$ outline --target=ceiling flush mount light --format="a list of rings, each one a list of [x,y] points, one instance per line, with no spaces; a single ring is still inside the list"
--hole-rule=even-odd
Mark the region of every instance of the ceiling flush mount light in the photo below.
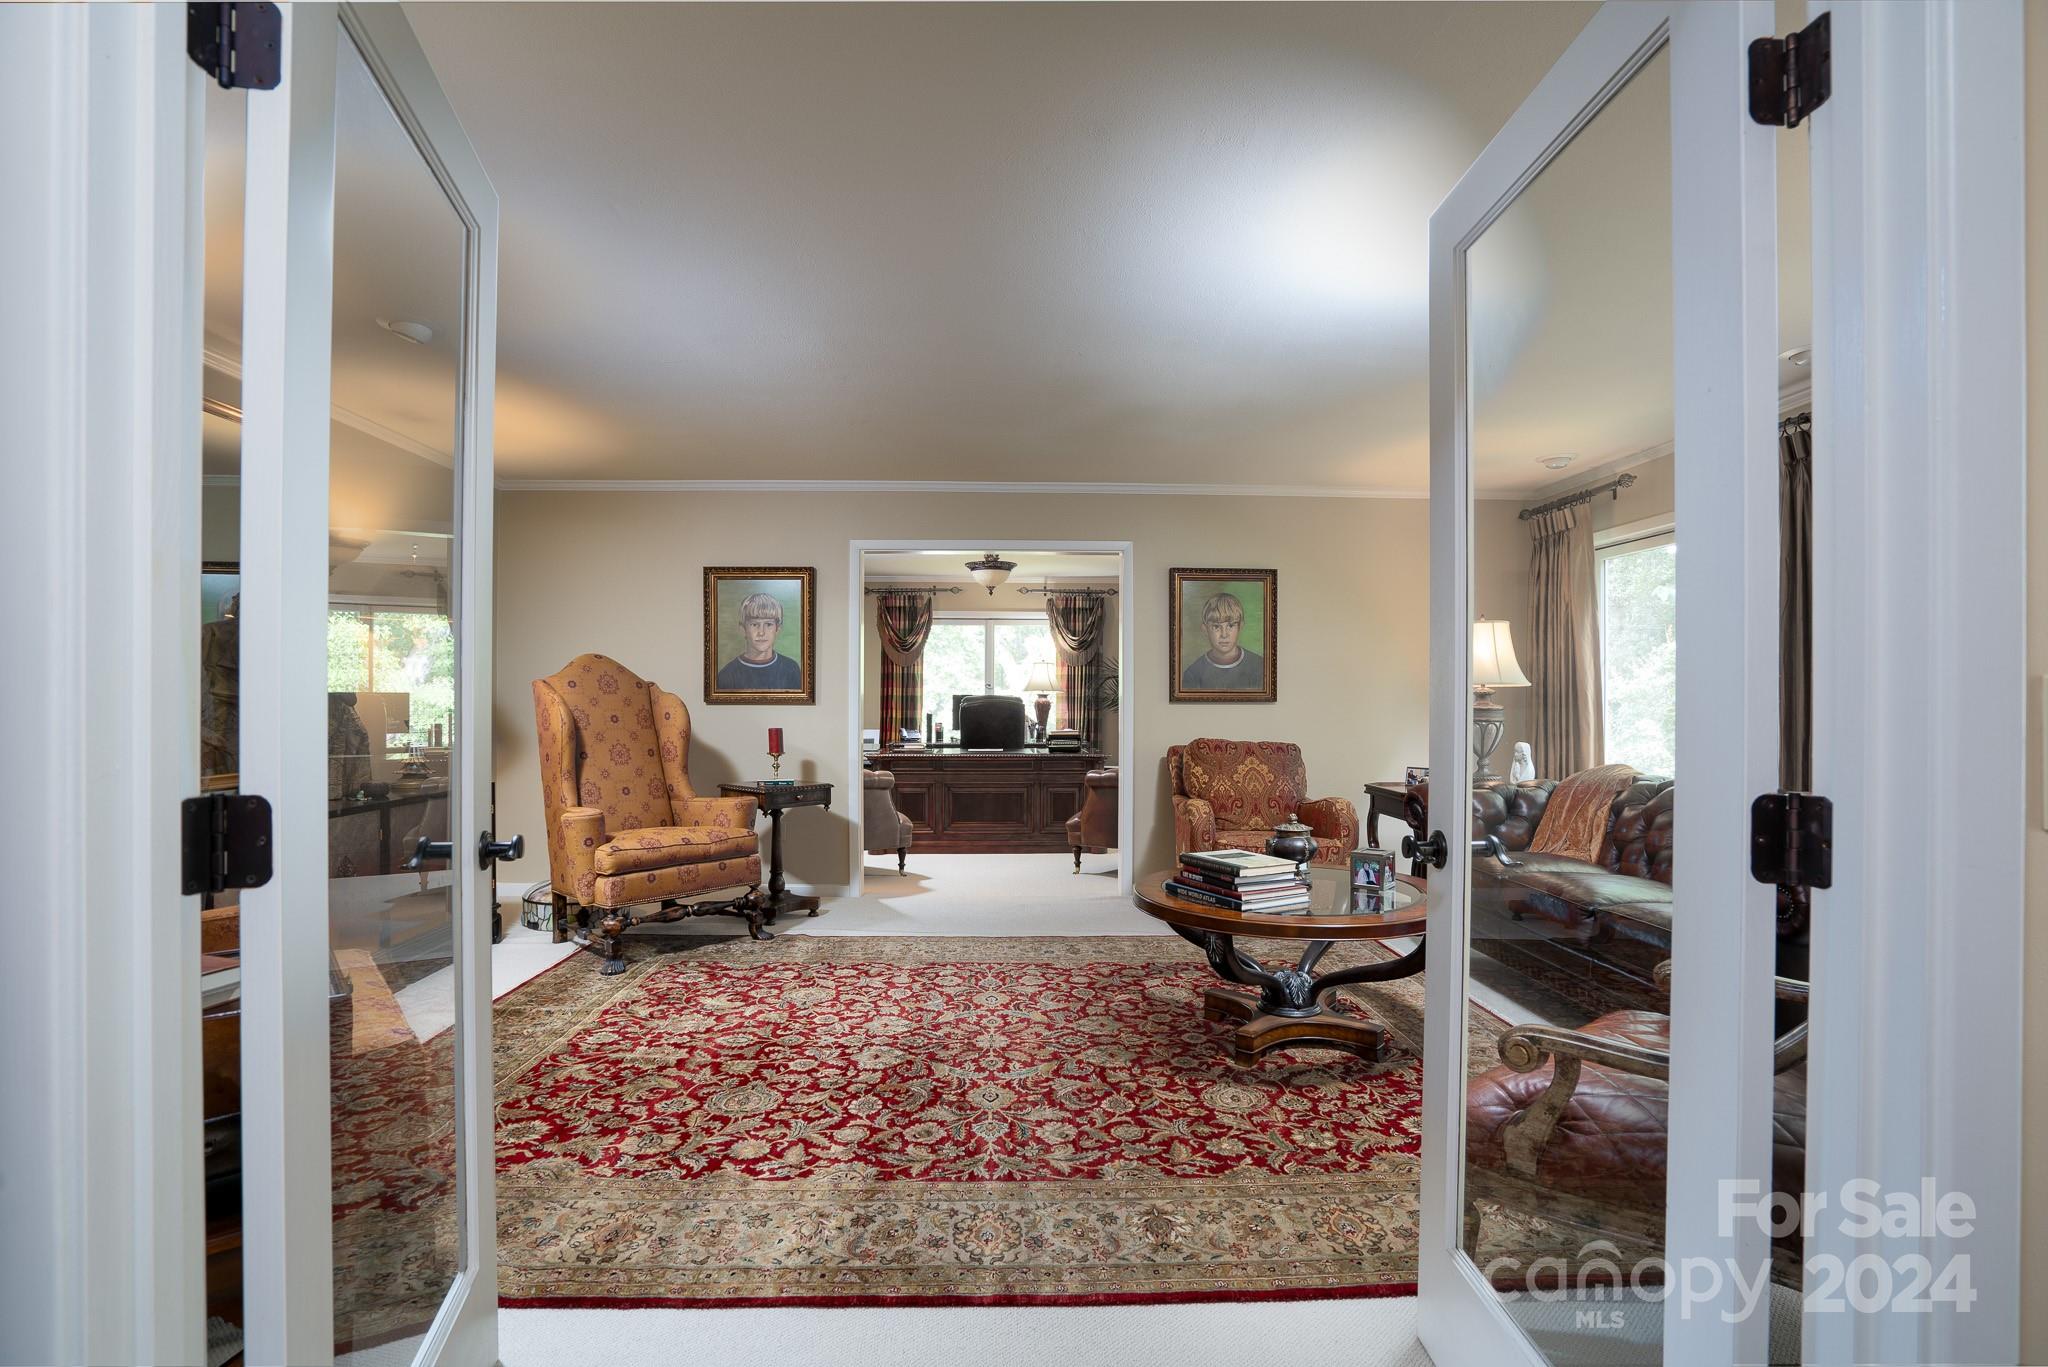
[[[1805,368],[1810,365],[1811,357],[1811,350],[1807,347],[1795,347],[1780,353],[1779,359],[1796,367]]]
[[[980,560],[967,562],[966,565],[975,581],[985,587],[992,597],[994,587],[1005,582],[1016,567],[1015,562],[999,558],[995,552],[988,552]]]
[[[415,321],[400,319],[381,319],[377,320],[379,326],[401,338],[415,344],[424,345],[431,341],[435,332],[429,325]]]
[[[1560,470],[1570,465],[1576,458],[1575,454],[1565,453],[1539,458],[1542,465],[1551,470]]]

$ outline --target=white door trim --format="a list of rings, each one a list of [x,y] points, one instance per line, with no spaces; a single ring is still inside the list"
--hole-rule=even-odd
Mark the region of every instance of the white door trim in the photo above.
[[[982,541],[968,536],[939,540],[870,539],[848,541],[848,645],[849,787],[862,771],[861,710],[864,669],[861,647],[864,636],[864,553],[886,554],[949,550]],[[1135,656],[1135,613],[1132,603],[1135,580],[1134,542],[1000,538],[995,538],[1009,551],[1111,553],[1119,554],[1119,658],[1123,676],[1121,696],[1132,696],[1131,673]],[[1134,787],[1135,715],[1124,710],[1118,726],[1118,768],[1119,895],[1128,897],[1133,891]],[[864,883],[863,801],[849,797],[850,836],[848,896],[860,897]]]
[[[1838,1198],[1841,1181],[1858,1177],[1916,1195],[1923,1176],[1975,1200],[1975,1232],[1966,1238],[1853,1238],[1824,1218],[1807,1246],[1809,1258],[1966,1257],[1979,1302],[1965,1314],[1937,1303],[1932,1314],[1809,1314],[1805,1360],[1826,1363],[2017,1362],[2024,890],[2025,346],[2022,10],[2013,0],[1909,3],[1813,6],[1833,13],[1833,95],[1811,121],[1814,192],[1814,784],[1836,804],[1834,887],[1813,894],[1814,983],[1807,1186]]]
[[[1522,190],[1667,40],[1671,4],[1605,4],[1451,191],[1430,219],[1431,589],[1431,829],[1449,836],[1449,861],[1429,882],[1430,939],[1453,950],[1436,956],[1425,979],[1424,1135],[1421,1182],[1418,1335],[1436,1361],[1541,1364],[1542,1360],[1478,1268],[1460,1249],[1465,1078],[1469,854],[1466,840],[1472,761],[1468,742],[1471,596],[1469,429],[1467,401],[1466,252]]]
[[[240,779],[242,791],[268,797],[273,811],[274,878],[240,897],[245,1342],[249,1361],[325,1364],[333,1354],[329,1014],[326,644],[327,544],[306,529],[328,527],[336,48],[334,5],[303,1],[282,7],[282,85],[248,104],[244,235],[240,634]]]
[[[11,728],[0,819],[20,908],[0,990],[0,1026],[9,1042],[0,1128],[10,1176],[0,1184],[0,1359],[29,1362],[180,1362],[204,1356],[197,901],[180,893],[179,801],[198,792],[199,339],[201,75],[185,56],[182,6],[0,6],[0,141],[13,211],[0,214],[0,251],[10,282],[0,321],[0,389],[13,515],[0,557],[18,593],[8,617],[11,695],[32,711]]]
[[[1776,141],[1780,131],[1748,117],[1746,53],[1750,40],[1773,33],[1773,6],[1765,0],[1678,6],[1671,48],[1673,175],[1674,374],[1675,510],[1679,540],[1677,608],[1677,720],[1684,809],[1675,826],[1670,1068],[1665,1255],[1721,1270],[1718,1280],[1681,1268],[1676,1278],[1689,1294],[1664,1300],[1664,1361],[1669,1367],[1769,1361],[1769,1317],[1758,1302],[1745,1315],[1731,1267],[1752,1288],[1768,1275],[1770,1247],[1761,1223],[1721,1221],[1721,1183],[1733,1180],[1771,1191],[1777,933],[1775,891],[1748,875],[1750,800],[1779,786],[1779,507]]]

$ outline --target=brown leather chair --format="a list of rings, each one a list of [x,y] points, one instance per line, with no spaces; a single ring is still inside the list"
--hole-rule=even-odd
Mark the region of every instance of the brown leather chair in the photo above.
[[[679,696],[659,690],[607,656],[584,653],[556,674],[533,682],[553,898],[555,943],[572,941],[605,957],[605,975],[625,970],[620,938],[631,924],[709,914],[742,915],[755,939],[767,939],[754,797],[696,797],[688,776],[690,714]],[[679,899],[725,890],[736,896],[685,903]]]
[[[1577,1029],[1525,1024],[1505,1031],[1496,1042],[1501,1063],[1467,1083],[1465,1248],[1475,1250],[1487,1208],[1536,1217],[1588,1237],[1631,1236],[1662,1248],[1667,1176],[1670,1018],[1659,1011],[1625,1010],[1604,1015]],[[1808,1027],[1802,1022],[1783,1030],[1774,1045],[1773,1188],[1797,1198],[1804,1186],[1806,1110],[1804,1059]],[[1801,1250],[1796,1232],[1773,1247],[1774,1270],[1781,1281],[1796,1277]],[[1780,976],[1775,990],[1780,1001],[1804,1008],[1808,984]],[[1669,960],[1654,969],[1660,990],[1668,982]]]
[[[875,769],[863,769],[864,797],[863,830],[866,853],[875,854],[897,853],[899,873],[906,869],[907,851],[912,843],[912,823],[896,808],[894,800],[895,776],[893,772]]]
[[[1117,847],[1118,831],[1117,808],[1118,770],[1111,766],[1087,772],[1082,807],[1065,822],[1067,840],[1073,851],[1074,871],[1080,873],[1082,853],[1105,853]]]

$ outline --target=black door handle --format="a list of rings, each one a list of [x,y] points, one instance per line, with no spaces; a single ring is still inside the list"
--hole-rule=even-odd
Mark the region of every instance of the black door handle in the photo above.
[[[1419,840],[1412,834],[1403,837],[1401,853],[1403,858],[1413,862],[1428,863],[1439,869],[1445,867],[1448,856],[1448,846],[1442,831],[1436,831],[1426,838]]]
[[[524,847],[523,835],[516,835],[507,840],[494,840],[492,832],[486,830],[480,834],[478,853],[479,867],[487,869],[495,862],[513,862],[523,857]]]
[[[453,847],[452,842],[421,838],[417,843],[412,857],[405,863],[404,868],[409,871],[415,871],[421,869],[427,860],[452,860]]]

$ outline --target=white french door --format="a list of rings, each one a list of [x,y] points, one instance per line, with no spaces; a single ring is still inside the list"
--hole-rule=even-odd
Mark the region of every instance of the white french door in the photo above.
[[[248,1361],[318,1363],[375,1349],[380,1360],[484,1364],[496,1359],[496,1284],[490,1040],[491,871],[478,852],[490,821],[491,448],[498,200],[398,5],[284,4],[281,88],[249,97],[241,339],[241,786],[273,806],[275,877],[241,898],[243,1255]]]
[[[1746,47],[1773,29],[1771,4],[1610,3],[1601,9],[1431,218],[1432,636],[1431,829],[1448,837],[1448,860],[1431,878],[1419,1332],[1439,1363],[1767,1362],[1769,1240],[1757,1223],[1717,1224],[1717,1178],[1772,1191],[1774,894],[1748,877],[1748,799],[1777,787],[1777,370],[1775,131],[1748,118]],[[1476,1100],[1468,1119],[1467,1075],[1501,1064],[1493,1036],[1502,1025],[1575,1028],[1622,1006],[1658,1014],[1652,950],[1586,949],[1584,922],[1546,922],[1472,848],[1471,649],[1476,620],[1507,618],[1535,687],[1567,692],[1573,664],[1564,645],[1538,646],[1530,598],[1497,587],[1532,555],[1522,524],[1482,534],[1474,501],[1529,491],[1538,465],[1597,439],[1616,451],[1673,451],[1677,592],[1674,770],[1683,770],[1671,844],[1668,1138],[1639,1134],[1612,1194],[1516,1156]],[[1582,538],[1573,559],[1546,561],[1580,573],[1600,505],[1583,503],[1535,523],[1558,546]],[[1537,740],[1539,772],[1555,778],[1605,762],[1598,743],[1554,756]]]

